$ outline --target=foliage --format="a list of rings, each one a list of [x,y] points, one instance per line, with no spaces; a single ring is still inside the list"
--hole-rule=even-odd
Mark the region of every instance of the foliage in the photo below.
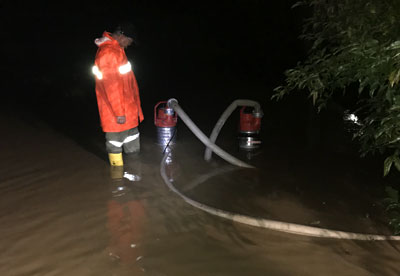
[[[310,49],[306,59],[298,63],[296,67],[285,72],[286,80],[284,85],[276,88],[273,98],[278,100],[294,90],[306,92],[320,111],[324,107],[334,94],[351,93],[358,99],[357,106],[353,109],[361,120],[362,125],[360,130],[355,133],[355,137],[360,143],[360,150],[362,155],[379,153],[387,157],[384,163],[384,176],[394,167],[400,171],[400,22],[400,0],[305,0],[297,3],[294,7],[302,6],[312,10],[312,15],[305,22],[301,38],[310,43]]]
[[[395,235],[399,235],[400,233],[400,208],[399,191],[396,190],[389,186],[387,187],[386,188],[386,192],[388,196],[389,197],[385,199],[386,206],[386,210],[390,213],[391,219],[389,223],[393,230]]]

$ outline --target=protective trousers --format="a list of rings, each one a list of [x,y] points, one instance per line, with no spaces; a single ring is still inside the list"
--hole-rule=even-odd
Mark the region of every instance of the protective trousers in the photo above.
[[[106,149],[108,153],[122,153],[122,149],[126,153],[134,153],[140,151],[140,142],[139,131],[137,127],[125,131],[119,132],[106,132],[105,136],[106,138]]]

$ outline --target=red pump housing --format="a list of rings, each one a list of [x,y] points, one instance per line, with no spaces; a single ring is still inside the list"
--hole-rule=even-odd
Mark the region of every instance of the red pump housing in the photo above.
[[[239,132],[244,133],[257,133],[260,131],[261,125],[261,116],[256,116],[252,111],[251,113],[247,112],[246,113],[246,108],[245,106],[240,109],[240,117]]]
[[[160,101],[155,105],[154,110],[154,122],[155,126],[160,127],[175,127],[177,123],[177,113],[171,108],[170,108],[166,105],[167,101]]]

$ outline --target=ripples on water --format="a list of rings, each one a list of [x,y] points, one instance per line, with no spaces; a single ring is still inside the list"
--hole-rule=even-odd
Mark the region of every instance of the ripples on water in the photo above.
[[[160,151],[144,138],[142,155],[127,159],[122,175],[111,171],[107,163],[61,135],[45,127],[35,128],[15,119],[2,141],[0,163],[0,275],[173,275],[398,275],[399,250],[397,244],[386,242],[358,242],[308,238],[240,225],[206,214],[189,206],[166,188],[159,174]],[[206,164],[201,160],[203,148],[196,140],[188,137],[167,167],[169,176],[182,191],[200,201],[240,212],[255,212],[259,215],[301,220],[306,213],[310,216],[307,221],[315,220],[318,201],[304,195],[311,191],[310,185],[293,190],[293,183],[309,178],[307,173],[294,170],[290,173],[284,170],[285,157],[274,155],[273,161],[264,160],[265,170],[250,173],[245,170],[238,170],[218,161]],[[337,208],[342,208],[339,203],[323,199]],[[0,122],[6,126],[3,117]]]

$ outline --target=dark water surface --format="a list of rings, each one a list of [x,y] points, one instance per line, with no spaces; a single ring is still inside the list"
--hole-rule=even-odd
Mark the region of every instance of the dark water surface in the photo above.
[[[367,242],[311,238],[246,226],[212,216],[190,206],[168,189],[160,175],[161,148],[155,145],[155,133],[149,104],[146,121],[141,127],[142,151],[140,156],[125,157],[124,171],[140,177],[140,181],[130,181],[108,166],[102,133],[83,128],[73,135],[29,115],[16,115],[9,110],[1,113],[0,122],[3,127],[0,162],[0,275],[174,275],[399,275],[400,252],[398,242]],[[308,150],[308,144],[293,142],[306,140],[307,133],[298,133],[297,139],[292,139],[300,119],[280,119],[280,113],[269,112],[265,106],[266,114],[263,123],[264,146],[259,151],[249,155],[238,150],[236,142],[236,119],[229,120],[221,133],[218,144],[231,153],[257,167],[253,170],[236,169],[214,155],[212,163],[206,163],[203,159],[204,148],[183,124],[179,122],[178,141],[173,153],[172,161],[167,167],[167,174],[178,188],[193,199],[229,211],[272,219],[340,230],[370,233],[389,234],[380,202],[382,194],[376,182],[381,180],[380,175],[332,140],[338,141],[334,131],[329,132],[319,131],[318,141],[322,141],[315,150]],[[226,102],[219,100],[220,108],[215,107],[203,121],[201,109],[183,101],[182,106],[193,119],[208,133],[226,106]],[[290,128],[287,124],[290,120],[295,121]]]

